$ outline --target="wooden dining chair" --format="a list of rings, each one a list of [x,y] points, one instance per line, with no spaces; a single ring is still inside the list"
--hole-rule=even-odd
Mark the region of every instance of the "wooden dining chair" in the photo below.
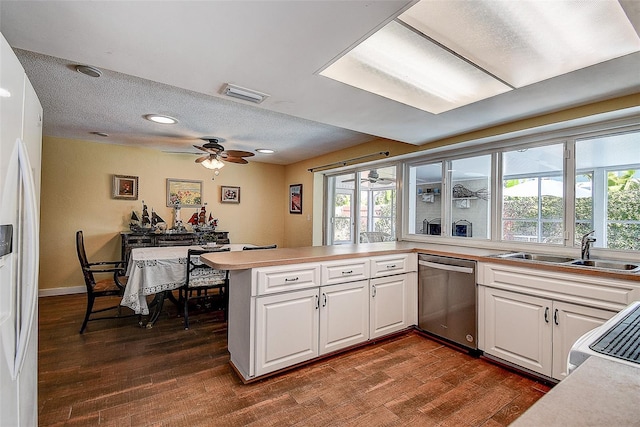
[[[85,316],[79,332],[83,333],[89,321],[120,318],[134,316],[134,314],[122,316],[120,312],[121,305],[117,305],[94,310],[93,308],[96,298],[118,296],[123,297],[126,281],[123,261],[89,262],[85,250],[82,231],[76,231],[76,245],[77,253],[85,281],[87,296],[87,304]],[[91,315],[111,310],[115,310],[118,312],[111,316],[104,316],[91,318]],[[107,278],[97,280],[94,275],[107,276]]]
[[[257,246],[245,246],[244,245],[243,250],[256,250],[269,249],[273,249],[277,248],[277,245],[275,244],[271,245]]]
[[[222,252],[229,251],[229,248],[217,248],[208,250],[188,249],[186,280],[184,286],[179,289],[179,301],[182,302],[184,311],[184,329],[189,330],[189,305],[190,301],[197,300],[202,301],[201,307],[224,311],[224,320],[227,320],[229,272],[225,270],[214,269],[200,261],[200,255],[213,252]]]

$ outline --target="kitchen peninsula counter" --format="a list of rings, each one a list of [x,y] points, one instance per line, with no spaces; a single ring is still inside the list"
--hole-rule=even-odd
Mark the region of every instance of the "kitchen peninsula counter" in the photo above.
[[[293,248],[284,248],[227,253],[220,252],[202,255],[203,261],[214,268],[225,270],[241,270],[261,267],[336,260],[364,257],[420,252],[424,251],[436,255],[459,257],[475,260],[482,260],[492,255],[496,255],[505,252],[488,249],[482,249],[448,245],[426,244],[406,241],[402,242],[390,242],[370,243],[354,245],[316,246]]]
[[[557,272],[640,282],[640,273],[600,269],[573,265],[559,264],[538,261],[503,258],[496,257],[496,255],[518,251],[514,250],[503,250],[418,242],[402,241],[398,242],[383,242],[352,245],[316,246],[293,248],[284,248],[226,253],[216,253],[206,254],[202,256],[203,261],[211,267],[223,270],[242,270],[262,267],[326,261],[414,252],[467,259],[481,262],[508,265],[526,268],[532,268]]]

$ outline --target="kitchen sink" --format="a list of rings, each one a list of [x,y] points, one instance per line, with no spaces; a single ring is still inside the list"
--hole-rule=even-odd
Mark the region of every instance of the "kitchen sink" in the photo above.
[[[555,263],[566,263],[575,261],[575,258],[569,257],[550,255],[521,252],[517,252],[519,253],[514,253],[499,255],[500,258],[516,259],[520,259],[536,261]]]
[[[497,255],[498,258],[518,260],[525,260],[542,262],[556,264],[560,264],[583,267],[588,267],[597,268],[605,270],[631,272],[633,273],[640,272],[640,263],[631,263],[623,261],[592,259],[583,260],[565,256],[541,254],[524,252],[517,252]]]
[[[623,262],[612,261],[602,260],[591,259],[587,260],[576,260],[571,263],[573,265],[615,270],[631,271],[633,272],[640,271],[640,265]]]

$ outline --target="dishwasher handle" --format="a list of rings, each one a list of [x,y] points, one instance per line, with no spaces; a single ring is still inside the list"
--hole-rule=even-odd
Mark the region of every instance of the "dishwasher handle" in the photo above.
[[[433,268],[437,269],[457,272],[469,274],[474,274],[474,268],[465,267],[443,264],[420,260],[418,263],[419,265]]]

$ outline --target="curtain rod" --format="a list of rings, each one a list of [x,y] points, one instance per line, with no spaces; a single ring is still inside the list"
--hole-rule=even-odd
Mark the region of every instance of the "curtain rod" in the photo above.
[[[310,172],[316,172],[316,171],[329,169],[333,167],[340,166],[346,166],[352,162],[364,159],[375,156],[383,155],[386,157],[388,157],[390,153],[389,151],[381,151],[379,152],[370,154],[354,158],[319,166],[310,168],[307,170]]]

